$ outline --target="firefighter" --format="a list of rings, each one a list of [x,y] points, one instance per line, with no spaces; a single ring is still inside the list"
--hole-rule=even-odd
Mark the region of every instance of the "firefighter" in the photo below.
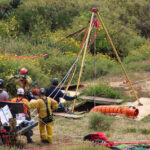
[[[23,97],[24,95],[24,89],[23,88],[19,88],[18,90],[17,88],[17,97],[12,99],[11,102],[20,103],[28,103],[28,100]],[[30,115],[28,110],[28,106],[25,104],[23,104],[24,113],[26,117],[26,120],[30,120]],[[33,142],[31,138],[32,133],[31,135],[32,131],[32,130],[30,130],[24,134],[27,138],[27,142],[30,143],[32,143]]]
[[[0,79],[0,100],[8,101],[9,96],[7,92],[4,90],[3,91],[4,80],[2,79]]]
[[[52,143],[53,129],[52,130],[53,122],[53,116],[51,107],[52,108],[55,110],[58,108],[58,105],[56,101],[51,98],[45,96],[45,90],[44,88],[40,88],[39,93],[39,100],[38,98],[35,102],[34,100],[27,103],[28,107],[32,109],[32,108],[36,108],[39,115],[39,128],[40,132],[41,142],[46,143]],[[45,129],[46,127],[46,131]]]
[[[32,80],[31,77],[27,75],[28,71],[26,68],[21,68],[20,71],[20,75],[18,75],[10,76],[8,79],[9,81],[12,80],[16,83],[17,90],[19,88],[23,88],[25,92],[30,88],[28,87],[32,84]]]
[[[62,112],[66,112],[65,108],[60,102],[60,98],[63,98],[68,101],[71,100],[73,100],[77,98],[77,96],[68,96],[61,91],[61,89],[57,88],[58,84],[58,79],[56,78],[55,77],[52,81],[52,85],[46,88],[46,96],[48,96],[56,100],[58,104],[58,110],[56,111]]]

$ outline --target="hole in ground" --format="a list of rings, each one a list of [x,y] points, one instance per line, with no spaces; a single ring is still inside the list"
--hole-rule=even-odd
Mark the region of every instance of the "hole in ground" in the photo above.
[[[75,107],[75,111],[90,111],[94,106],[94,104],[93,102],[84,102],[86,103],[82,103],[78,105]],[[101,104],[96,104],[95,106],[97,106]]]

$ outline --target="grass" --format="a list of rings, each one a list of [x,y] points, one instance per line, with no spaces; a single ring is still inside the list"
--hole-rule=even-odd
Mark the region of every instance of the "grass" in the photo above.
[[[84,95],[93,96],[97,96],[109,98],[117,99],[121,98],[121,93],[117,91],[111,87],[104,84],[100,84],[95,86],[90,86],[90,87],[83,90],[82,93]]]
[[[105,131],[109,130],[111,126],[115,119],[114,117],[107,116],[100,113],[91,113],[89,117],[89,128],[90,128],[96,131]]]
[[[58,150],[60,149],[69,150],[74,150],[86,149],[88,144],[92,144],[90,143],[83,143],[83,137],[89,134],[99,132],[101,131],[103,133],[107,136],[108,140],[116,142],[133,142],[148,141],[149,138],[150,140],[150,133],[149,135],[150,130],[147,128],[150,126],[150,122],[138,121],[124,117],[115,117],[111,116],[111,117],[103,115],[104,118],[107,117],[111,118],[113,121],[110,127],[106,130],[102,128],[100,128],[96,131],[93,129],[89,128],[89,123],[91,115],[92,114],[85,114],[85,117],[82,118],[78,120],[68,119],[59,117],[55,117],[55,120],[53,130],[53,145],[51,146],[58,146]],[[41,143],[40,140],[39,131],[38,127],[33,128],[34,134],[32,138],[35,144],[31,144],[25,145],[25,148],[33,148],[50,146],[51,145],[46,145]],[[89,150],[91,150],[94,148],[88,146]],[[24,142],[26,143],[26,138],[23,138]],[[105,123],[105,118],[104,121]],[[8,149],[3,149],[6,150]]]
[[[137,131],[137,129],[135,128],[127,128],[125,131],[125,133],[136,133]]]
[[[150,134],[150,129],[143,128],[141,130],[140,128],[140,132],[145,135],[146,135]]]
[[[82,145],[84,146],[77,146],[65,147],[57,150],[108,150],[110,149],[103,146],[86,146]]]
[[[141,120],[143,121],[141,122],[148,123],[150,122],[150,115],[147,116]]]
[[[139,133],[145,135],[146,135],[150,134],[150,129],[144,128],[138,128],[130,127],[132,128],[128,128],[123,131],[126,133]]]

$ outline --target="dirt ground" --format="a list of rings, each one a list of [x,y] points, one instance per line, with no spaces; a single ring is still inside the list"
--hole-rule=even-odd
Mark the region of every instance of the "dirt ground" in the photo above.
[[[45,150],[50,148],[57,149],[68,149],[65,147],[70,147],[74,145],[83,145],[83,136],[84,136],[91,133],[97,132],[89,128],[88,124],[89,120],[89,113],[86,113],[82,119],[67,119],[59,116],[55,117],[54,128],[53,140],[53,144],[42,144],[40,140],[40,136],[38,126],[33,129],[34,134],[32,138],[34,142],[33,144],[26,144],[26,138],[24,137],[20,137],[21,141],[23,141],[24,145],[24,148],[28,150],[36,150],[40,147]],[[149,129],[150,123],[149,121],[145,122],[142,121],[144,120],[138,121],[134,119],[124,117],[120,116],[122,117],[117,117],[117,119],[112,125],[111,129],[108,131],[103,132],[109,139],[109,140],[117,142],[139,142],[139,141],[143,142],[150,141],[150,131]],[[150,72],[146,72],[141,74],[139,73],[129,74],[132,83],[139,98],[141,97],[148,98],[150,102]],[[121,75],[117,77],[107,77],[103,79],[103,82],[113,87],[123,89],[125,95],[130,97],[134,97],[130,88],[128,84],[126,84],[125,77]],[[130,129],[134,129],[135,132],[127,132],[130,131]],[[95,85],[99,82],[95,81]],[[146,131],[146,135],[142,131]],[[141,106],[144,107],[146,106]]]
[[[88,126],[88,113],[85,117],[79,120],[75,120],[58,117],[55,117],[53,144],[51,145],[54,146],[56,150],[57,148],[55,147],[57,144],[58,148],[62,148],[63,146],[67,146],[82,143],[83,141],[83,136],[84,136],[90,133],[94,133],[95,131],[89,129]],[[112,126],[112,131],[105,132],[106,135],[109,136],[110,140],[116,141],[119,142],[130,142],[145,141],[150,140],[150,135],[148,134],[144,135],[138,132],[134,133],[130,133],[124,134],[124,133],[127,128],[135,128],[139,129],[139,131],[144,127],[146,130],[150,123],[146,124],[143,124],[142,121],[138,122],[132,119],[128,118],[122,118],[122,116],[119,120],[119,125],[116,121]],[[131,82],[132,82],[136,92],[137,93],[139,97],[150,97],[150,73],[142,73],[141,77],[139,74],[135,73],[131,75]],[[129,97],[134,97],[130,88],[128,84],[126,84],[126,81],[124,76],[121,76],[117,77],[113,77],[105,79],[104,78],[104,82],[113,87],[119,88],[123,88],[124,90],[124,95],[131,96]],[[34,133],[33,137],[34,144],[29,144],[25,146],[26,148],[46,146],[48,145],[42,144],[41,145],[40,138],[40,137],[38,127],[37,127],[33,129]],[[24,142],[26,142],[25,139]]]

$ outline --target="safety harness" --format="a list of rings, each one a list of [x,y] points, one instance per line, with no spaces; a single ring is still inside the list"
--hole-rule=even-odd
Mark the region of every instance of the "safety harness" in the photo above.
[[[41,118],[44,124],[46,124],[53,121],[53,116],[54,115],[50,114],[48,107],[48,101],[46,96],[46,99],[42,99],[44,102],[46,106],[47,116],[43,118]]]
[[[27,82],[23,80],[21,80],[21,83],[23,87],[23,88],[25,92],[25,89]]]

